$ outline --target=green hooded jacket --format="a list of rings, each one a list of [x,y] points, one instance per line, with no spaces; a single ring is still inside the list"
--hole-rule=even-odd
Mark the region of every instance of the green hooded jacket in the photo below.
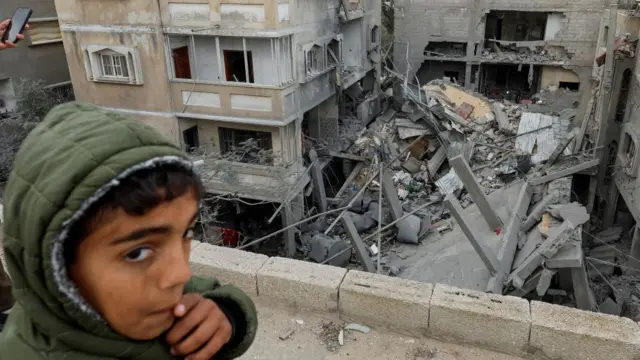
[[[64,241],[69,228],[88,206],[134,171],[167,163],[180,165],[192,171],[192,164],[180,150],[151,128],[123,115],[107,111],[91,105],[68,103],[54,108],[40,124],[25,139],[15,159],[12,171],[5,190],[4,207],[4,248],[9,274],[13,283],[13,294],[16,301],[0,338],[0,360],[13,360],[65,359],[74,360],[121,359],[152,360],[173,360],[163,339],[148,341],[134,341],[116,334],[78,293],[77,289],[68,277],[63,255]],[[217,280],[194,277],[185,287],[185,292],[197,292],[215,301],[227,314],[235,328],[233,338],[213,359],[229,359],[238,357],[248,349],[255,337],[257,326],[256,310],[252,301],[245,293],[230,285],[221,286]]]

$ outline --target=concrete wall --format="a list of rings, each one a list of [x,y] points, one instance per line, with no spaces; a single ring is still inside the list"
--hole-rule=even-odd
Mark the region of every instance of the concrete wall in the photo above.
[[[62,42],[58,42],[39,45],[31,45],[28,30],[24,41],[20,43],[18,48],[0,52],[0,79],[11,79],[11,86],[17,93],[21,78],[42,79],[48,85],[71,81]],[[11,17],[17,7],[27,7],[33,10],[32,19],[53,18],[58,17],[53,0],[1,0],[0,5],[0,21]],[[0,85],[6,89],[0,92],[4,93],[10,85]]]
[[[559,30],[557,24],[557,16],[552,21],[552,30],[556,32],[553,40],[549,40],[548,44],[564,47],[572,56],[570,65],[586,67],[590,70],[595,50],[602,10],[608,2],[604,0],[591,0],[569,3],[557,0],[529,1],[488,0],[481,3],[471,0],[465,0],[453,2],[445,0],[414,0],[400,0],[396,2],[395,21],[395,33],[394,60],[400,72],[405,73],[407,65],[415,72],[424,59],[423,51],[430,40],[441,41],[466,42],[470,45],[468,55],[473,55],[474,45],[482,42],[484,37],[486,14],[491,10],[530,11],[562,13],[563,17]],[[405,59],[407,45],[409,43],[409,63]]]
[[[540,86],[541,89],[545,89],[551,86],[555,86],[558,87],[560,82],[569,82],[580,83],[580,78],[576,73],[571,70],[566,69],[559,67],[547,66],[543,66],[541,71]]]
[[[640,352],[640,325],[628,319],[513,297],[482,293],[439,284],[431,284],[279,257],[269,258],[264,255],[193,242],[190,262],[195,275],[217,277],[223,283],[232,283],[249,294],[257,301],[298,311],[312,311],[339,316],[341,320],[384,329],[389,328],[401,333],[417,337],[433,337],[486,348],[527,358],[547,358],[561,360],[635,360]]]

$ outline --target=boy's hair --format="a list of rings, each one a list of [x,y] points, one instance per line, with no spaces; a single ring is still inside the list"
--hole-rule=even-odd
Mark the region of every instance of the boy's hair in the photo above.
[[[189,191],[194,191],[199,203],[203,197],[204,189],[201,179],[197,174],[175,165],[164,165],[153,168],[141,170],[133,173],[108,192],[99,200],[90,206],[86,212],[76,223],[71,226],[68,238],[64,245],[64,258],[67,265],[74,263],[77,245],[91,233],[110,212],[120,208],[130,215],[141,216],[164,202],[171,201],[183,195]]]

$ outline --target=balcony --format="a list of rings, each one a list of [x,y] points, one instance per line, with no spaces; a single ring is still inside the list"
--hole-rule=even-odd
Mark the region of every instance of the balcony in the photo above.
[[[266,88],[244,83],[208,83],[176,79],[172,81],[171,88],[173,99],[174,111],[178,114],[183,113],[187,118],[190,114],[207,115],[225,121],[232,121],[240,123],[249,123],[275,126],[284,125],[296,117],[294,95],[295,87],[283,88]]]
[[[175,27],[199,28],[224,31],[236,29],[273,30],[288,27],[290,23],[290,13],[293,9],[289,0],[160,0],[163,22],[170,28]]]
[[[234,194],[240,197],[276,202],[281,202],[290,197],[289,194],[298,194],[308,183],[310,178],[304,166],[298,162],[285,166],[273,166],[234,162],[217,159],[205,158],[201,173],[207,190],[215,193],[226,194]]]

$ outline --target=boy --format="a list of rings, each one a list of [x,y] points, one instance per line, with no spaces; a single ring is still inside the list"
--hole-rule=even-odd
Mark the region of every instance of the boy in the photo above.
[[[182,152],[152,129],[122,115],[106,111],[91,105],[70,103],[55,107],[24,141],[17,155],[5,190],[4,209],[4,241],[5,255],[16,301],[0,339],[0,359],[32,360],[47,359],[122,359],[155,360],[185,359],[192,360],[229,359],[238,357],[248,349],[256,335],[257,317],[254,304],[246,294],[231,286],[221,286],[216,280],[191,277],[188,262],[191,242],[202,193],[202,185],[190,162]]]

